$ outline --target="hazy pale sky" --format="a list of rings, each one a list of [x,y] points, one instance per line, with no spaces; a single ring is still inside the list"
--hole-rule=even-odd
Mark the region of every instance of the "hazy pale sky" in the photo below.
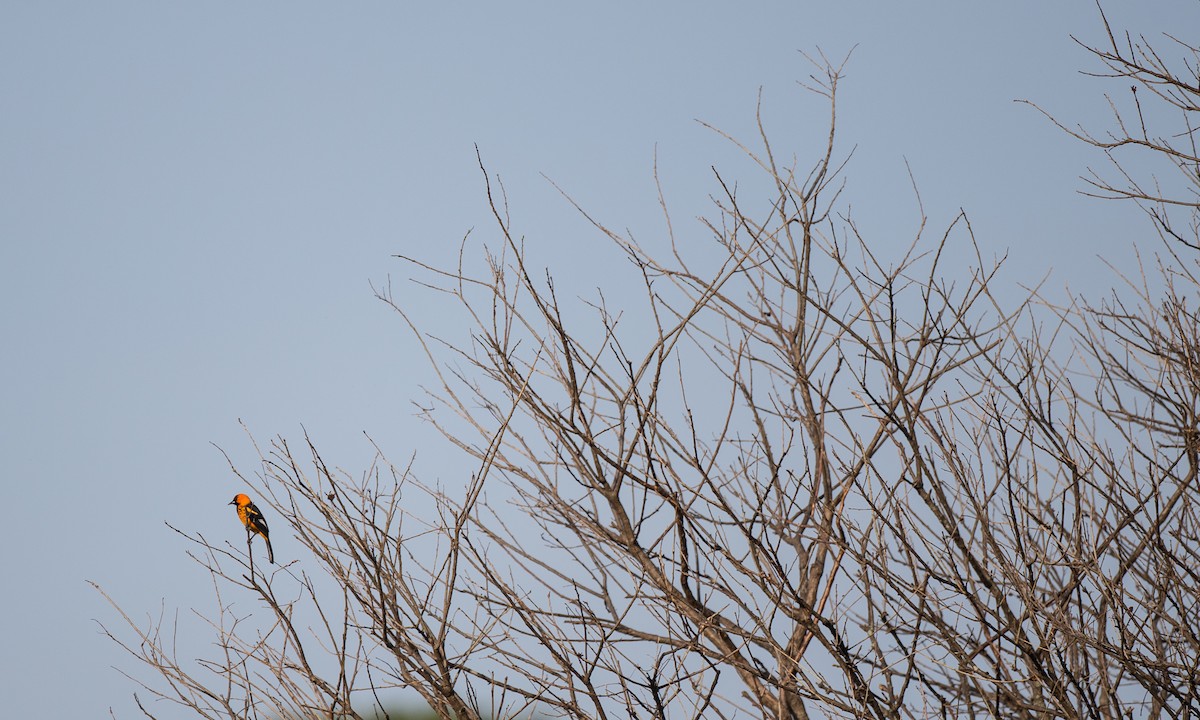
[[[1052,270],[1051,285],[1099,293],[1114,282],[1100,257],[1120,260],[1150,238],[1136,208],[1080,197],[1078,176],[1102,159],[1014,99],[1034,100],[1068,121],[1106,128],[1104,93],[1124,88],[1079,74],[1099,67],[1069,36],[1099,43],[1103,33],[1094,3],[1081,0],[993,3],[552,3],[68,2],[11,0],[0,4],[0,454],[4,493],[1,688],[10,717],[132,717],[131,684],[112,667],[141,672],[98,632],[97,619],[118,629],[118,617],[84,581],[97,580],[135,617],[213,606],[211,587],[164,522],[218,541],[244,539],[227,501],[241,489],[214,443],[249,473],[257,466],[239,419],[261,440],[310,432],[328,460],[356,474],[371,460],[365,430],[399,460],[435,442],[410,405],[429,370],[398,318],[373,297],[369,286],[391,280],[403,298],[410,273],[396,253],[448,264],[468,230],[486,238],[490,228],[474,146],[506,183],[516,228],[528,238],[534,263],[554,267],[585,289],[607,284],[602,241],[551,186],[552,179],[605,222],[647,239],[663,235],[652,171],[655,155],[677,233],[706,240],[698,221],[715,186],[710,168],[748,172],[734,150],[697,119],[753,142],[758,95],[776,148],[805,156],[824,142],[826,107],[798,86],[812,70],[802,52],[849,58],[838,109],[843,151],[854,149],[845,197],[865,231],[882,247],[908,242],[917,216],[905,162],[913,171],[934,229],[965,208],[985,253],[1010,256],[1009,282],[1034,282]],[[1108,9],[1115,25],[1154,36],[1166,30],[1196,39],[1200,3],[1149,0]],[[443,308],[414,293],[416,320],[439,328]],[[461,470],[418,452],[418,465],[430,479]],[[294,559],[298,546],[277,531],[276,555]],[[160,705],[161,718],[184,716]]]

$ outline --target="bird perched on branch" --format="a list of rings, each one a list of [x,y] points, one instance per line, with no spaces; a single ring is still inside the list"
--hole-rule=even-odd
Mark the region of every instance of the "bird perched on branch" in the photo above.
[[[269,537],[269,530],[264,517],[246,494],[238,493],[229,504],[236,506],[237,515],[247,530],[247,542],[249,548],[250,542],[255,534],[262,536],[266,544],[269,563],[273,564],[273,552]]]

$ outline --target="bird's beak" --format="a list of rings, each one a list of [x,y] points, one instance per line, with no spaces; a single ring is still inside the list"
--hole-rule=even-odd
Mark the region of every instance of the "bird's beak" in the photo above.
[[[229,504],[236,504],[236,500],[233,500],[228,503]]]

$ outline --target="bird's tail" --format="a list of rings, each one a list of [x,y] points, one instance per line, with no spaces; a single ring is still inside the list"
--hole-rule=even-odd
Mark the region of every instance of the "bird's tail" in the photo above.
[[[272,547],[269,538],[264,534],[263,536],[265,541],[268,553],[268,560],[270,564],[274,564]]]

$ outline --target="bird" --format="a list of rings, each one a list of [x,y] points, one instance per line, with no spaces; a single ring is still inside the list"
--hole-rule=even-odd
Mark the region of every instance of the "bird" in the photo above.
[[[274,564],[273,552],[269,537],[269,530],[263,515],[246,494],[238,493],[229,504],[236,506],[237,515],[247,530],[248,545],[254,534],[262,536],[266,544],[269,563]]]

